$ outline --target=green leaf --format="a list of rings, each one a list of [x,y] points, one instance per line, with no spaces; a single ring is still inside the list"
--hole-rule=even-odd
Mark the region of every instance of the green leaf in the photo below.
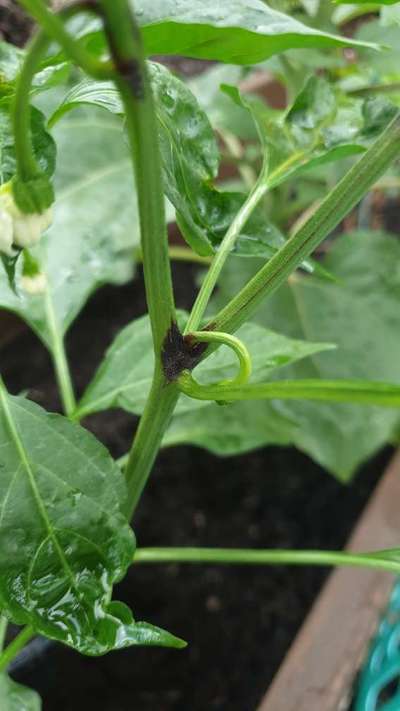
[[[341,85],[347,89],[353,89],[398,82],[400,77],[400,29],[398,25],[385,26],[377,18],[368,22],[362,23],[357,31],[357,35],[360,39],[367,40],[373,37],[378,41],[385,45],[386,49],[382,52],[376,52],[366,49],[360,50],[358,60],[348,77],[342,80]],[[397,103],[399,91],[390,95],[396,98]]]
[[[269,7],[264,0],[204,0],[199,4],[186,0],[134,0],[134,10],[141,28],[147,55],[176,54],[202,59],[214,60],[239,65],[252,65],[289,49],[306,48],[333,48],[351,46],[367,46],[351,38],[331,34],[304,24],[289,16]],[[98,56],[105,52],[106,41],[101,29],[101,21],[88,16],[76,18],[69,25],[76,39],[80,40],[90,52]],[[369,47],[377,49],[377,45],[370,42]]]
[[[149,55],[158,54],[177,54],[204,59],[209,59],[236,64],[253,64],[264,60],[273,55],[291,48],[348,46],[358,44],[347,38],[332,35],[305,25],[289,16],[274,10],[261,0],[202,0],[200,5],[189,0],[154,0],[150,3],[146,0],[135,0],[134,8],[142,29],[146,50]]]
[[[35,404],[20,397],[10,397],[2,386],[0,393],[0,467],[2,474],[0,485],[0,607],[3,613],[18,625],[29,624],[39,633],[73,647],[84,654],[96,655],[135,644],[181,646],[181,642],[167,633],[144,623],[136,623],[125,604],[111,602],[112,588],[124,575],[133,558],[135,547],[134,536],[122,512],[126,496],[124,480],[118,468],[105,448],[88,432],[59,415],[50,415]]]
[[[67,113],[83,104],[95,106],[105,109],[111,113],[118,115],[124,114],[123,105],[120,96],[113,82],[102,81],[94,81],[86,78],[76,84],[69,90],[55,110],[49,120],[49,126],[53,126]]]
[[[11,99],[7,97],[0,100],[0,184],[7,182],[13,177],[16,171],[16,165],[14,139],[11,124],[10,114],[11,106]],[[56,150],[55,142],[46,129],[44,116],[37,108],[31,107],[31,128],[33,145],[38,164],[46,175],[51,176],[54,172],[55,168]]]
[[[257,126],[265,157],[265,179],[270,187],[275,187],[300,172],[314,168],[318,165],[336,161],[364,151],[370,139],[377,136],[394,116],[397,107],[380,97],[366,100],[351,99],[337,93],[326,79],[316,76],[308,79],[292,105],[287,111],[273,110],[259,98],[241,95],[236,87],[224,86],[223,89],[237,104],[250,112]]]
[[[208,256],[215,252],[234,218],[246,199],[245,194],[219,191],[214,185],[219,171],[219,152],[215,136],[207,117],[186,85],[164,67],[155,63],[149,63],[150,72],[158,119],[160,146],[163,160],[165,193],[176,209],[177,221],[186,240],[199,255]],[[112,83],[84,81],[73,88],[62,101],[51,118],[52,125],[69,111],[82,104],[94,104],[114,114],[120,114],[124,111],[118,94]],[[261,256],[268,259],[283,242],[283,237],[260,208],[251,217],[237,242],[235,253],[241,256]]]
[[[254,402],[240,402],[222,408],[215,404],[210,405],[181,414],[175,415],[168,430],[165,435],[163,442],[164,447],[189,444],[204,448],[219,456],[229,456],[241,454],[271,444],[285,446],[293,443],[297,427],[296,422],[285,417],[276,410],[274,403],[268,402],[258,402],[255,407]]]
[[[312,277],[296,277],[269,299],[256,315],[256,322],[283,332],[291,337],[324,340],[337,343],[338,348],[335,354],[324,353],[285,369],[281,377],[289,379],[319,378],[324,379],[342,378],[394,382],[400,382],[400,349],[397,334],[400,325],[398,305],[400,294],[400,245],[395,237],[379,233],[362,232],[339,237],[322,264],[338,277],[338,283],[331,283]],[[304,402],[300,403],[277,401],[274,407],[280,414],[299,424],[292,442],[343,481],[349,480],[360,464],[390,440],[399,423],[398,412],[371,407],[354,405]],[[255,267],[246,263],[240,273],[231,262],[221,279],[218,303],[225,303],[249,277]]]
[[[389,27],[392,25],[398,26],[400,23],[400,11],[399,4],[398,2],[394,5],[386,5],[381,8],[380,17],[380,23],[385,27]]]
[[[370,4],[370,0],[351,0],[351,2],[347,0],[335,0],[336,5],[337,4]],[[375,3],[375,0],[374,1],[374,5],[391,5],[396,3],[400,0],[377,0]]]
[[[136,414],[142,413],[150,387],[154,363],[149,319],[147,316],[133,322],[121,331],[108,351],[104,360],[78,406],[79,417],[112,407],[121,407]],[[248,348],[251,356],[253,365],[252,382],[261,382],[283,366],[321,351],[332,348],[329,344],[309,343],[286,338],[276,333],[253,324],[248,324],[239,330],[238,335]],[[231,349],[221,348],[196,368],[196,377],[200,382],[213,383],[230,377],[237,367],[236,358]],[[185,413],[208,405],[182,395],[175,414]],[[179,312],[179,321],[182,328],[187,318],[187,314]]]
[[[15,256],[9,256],[5,254],[0,254],[0,258],[1,260],[8,279],[9,286],[15,294],[17,294],[16,287],[16,270],[18,261],[20,256],[20,252],[17,252]]]
[[[41,711],[42,707],[40,696],[35,691],[21,685],[12,680],[7,674],[0,674],[0,707],[2,711]]]
[[[244,140],[255,140],[257,136],[253,120],[248,114],[236,106],[221,90],[221,85],[237,85],[246,77],[245,68],[233,65],[217,64],[207,68],[200,74],[186,80],[187,85],[196,98],[201,108],[205,113],[214,129],[223,134],[227,131]]]
[[[15,81],[19,73],[25,56],[25,51],[14,46],[4,41],[0,41],[0,95],[13,92]],[[48,60],[42,63],[40,70],[35,75],[32,86],[32,92],[35,93],[46,90],[64,81],[68,76],[70,70],[70,66],[68,62],[61,62]]]
[[[108,113],[89,107],[80,109],[65,119],[53,130],[58,149],[58,158],[55,179],[56,199],[53,224],[38,247],[31,251],[47,276],[49,286],[47,293],[33,296],[23,291],[20,280],[21,266],[17,272],[18,297],[13,293],[8,284],[6,273],[0,271],[0,306],[15,312],[27,321],[48,347],[53,348],[54,340],[64,334],[92,292],[104,283],[124,283],[132,277],[134,265],[134,248],[139,242],[139,228],[135,195],[128,149],[123,137],[121,120]]]

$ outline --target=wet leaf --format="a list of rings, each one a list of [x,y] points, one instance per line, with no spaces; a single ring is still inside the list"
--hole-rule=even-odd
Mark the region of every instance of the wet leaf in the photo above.
[[[134,536],[122,512],[126,494],[123,476],[107,451],[90,433],[59,415],[48,414],[37,405],[23,398],[9,396],[2,385],[0,393],[0,571],[0,609],[17,625],[29,624],[39,633],[73,647],[84,654],[96,655],[135,644],[181,646],[181,642],[166,632],[145,623],[135,622],[129,609],[121,603],[111,601],[113,585],[123,577],[132,561],[135,549]]]
[[[215,252],[234,218],[246,199],[246,195],[238,192],[222,192],[214,185],[219,171],[220,156],[215,136],[207,117],[186,85],[163,66],[155,63],[148,63],[155,97],[159,129],[159,137],[164,170],[164,182],[166,195],[175,208],[178,223],[186,240],[197,253],[203,256],[211,255]],[[260,256],[269,258],[283,242],[283,238],[261,208],[252,215],[237,242],[235,253],[241,256]],[[51,119],[53,124],[72,109],[82,104],[93,104],[116,114],[121,114],[123,110],[117,91],[111,83],[84,80],[70,91],[57,108]]]
[[[149,56],[163,54],[181,55],[202,59],[213,60],[240,65],[251,65],[288,50],[302,48],[336,48],[353,46],[361,47],[366,45],[351,38],[331,34],[304,24],[290,16],[270,7],[262,0],[204,0],[199,4],[186,0],[134,0],[133,8],[141,28],[146,52]],[[88,15],[76,18],[70,22],[70,27],[76,39],[80,40],[90,52],[98,56],[106,50],[106,41],[101,29],[101,22]],[[376,44],[370,42],[369,46],[377,48]]]
[[[15,175],[16,169],[15,149],[10,117],[11,103],[11,99],[7,97],[0,100],[0,184],[6,183]],[[54,141],[46,129],[45,118],[41,112],[32,106],[31,111],[31,126],[33,146],[38,163],[43,171],[50,176],[54,173],[56,157],[56,146]]]
[[[305,25],[291,17],[271,8],[261,0],[221,0],[217,3],[213,0],[202,0],[200,5],[187,0],[154,0],[150,3],[146,0],[135,0],[134,8],[142,29],[146,49],[149,55],[156,54],[175,54],[238,64],[253,64],[291,48],[348,46],[354,43],[347,38],[332,35]]]

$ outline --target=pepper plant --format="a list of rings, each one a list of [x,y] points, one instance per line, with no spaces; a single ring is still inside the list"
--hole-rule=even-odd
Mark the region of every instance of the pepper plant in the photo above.
[[[278,114],[225,81],[224,98],[254,121],[263,152],[258,178],[244,192],[226,190],[217,183],[220,155],[209,120],[188,86],[162,65],[148,60],[148,55],[177,53],[237,65],[252,65],[294,48],[362,48],[378,53],[380,47],[316,29],[268,7],[262,0],[162,0],[80,0],[53,14],[44,0],[19,0],[40,28],[24,54],[3,43],[0,54],[0,248],[1,252],[0,305],[25,319],[51,353],[65,414],[50,414],[24,396],[12,396],[0,379],[0,575],[1,643],[9,620],[24,628],[0,655],[0,697],[5,708],[39,709],[38,696],[15,685],[5,673],[9,664],[34,634],[40,634],[93,656],[132,645],[186,646],[184,641],[150,623],[136,621],[130,609],[112,598],[113,588],[131,565],[170,562],[202,563],[349,565],[400,572],[399,550],[350,553],[319,551],[138,548],[130,524],[161,446],[179,443],[176,424],[208,413],[217,429],[235,418],[237,403],[262,401],[271,438],[286,443],[294,425],[274,404],[293,400],[378,406],[396,414],[400,403],[400,385],[380,379],[279,378],[279,368],[332,349],[335,344],[306,341],[282,335],[251,321],[258,308],[299,268],[329,278],[310,255],[377,182],[400,153],[400,116],[392,103],[343,96],[322,77],[308,77],[287,110]],[[121,332],[78,403],[64,345],[64,335],[91,293],[104,282],[123,283],[131,279],[139,242],[149,312]],[[286,239],[269,219],[264,205],[275,189],[317,167],[356,157],[344,175]],[[190,314],[175,309],[168,239],[165,196],[173,209],[192,258],[208,267]],[[142,416],[129,452],[123,461],[114,462],[105,447],[80,424],[86,415],[117,406]],[[249,256],[262,260],[258,269],[219,307],[211,300],[224,268],[234,260],[245,277]],[[247,436],[258,447],[260,434],[248,427]],[[348,124],[348,115],[357,116],[356,129]],[[241,414],[239,428],[247,428]]]

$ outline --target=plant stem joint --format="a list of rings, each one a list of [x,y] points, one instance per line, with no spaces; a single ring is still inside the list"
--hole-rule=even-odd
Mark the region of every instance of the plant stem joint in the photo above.
[[[143,101],[145,98],[145,81],[142,68],[140,62],[134,58],[127,61],[122,61],[115,58],[116,69],[118,73],[128,84],[136,101]]]
[[[207,343],[197,343],[191,334],[183,335],[180,330],[176,321],[172,321],[171,325],[164,340],[161,356],[163,370],[166,380],[170,383],[176,381],[184,370],[192,371],[198,365],[208,347]]]

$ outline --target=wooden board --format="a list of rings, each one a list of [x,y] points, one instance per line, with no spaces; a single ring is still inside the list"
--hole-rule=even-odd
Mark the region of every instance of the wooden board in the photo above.
[[[353,684],[390,593],[394,579],[392,575],[384,572],[366,571],[359,569],[339,569],[331,574],[292,646],[258,711],[346,711],[353,692]],[[393,459],[371,498],[356,527],[347,547],[351,551],[365,551],[400,546],[400,451]]]

